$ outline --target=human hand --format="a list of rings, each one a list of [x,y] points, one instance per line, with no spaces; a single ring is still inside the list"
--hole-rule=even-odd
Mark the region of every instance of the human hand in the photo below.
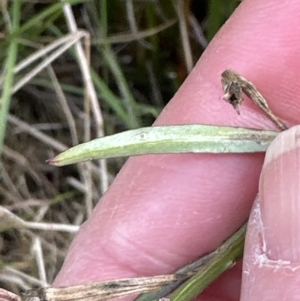
[[[200,154],[182,154],[178,155],[148,155],[129,159],[112,185],[95,209],[91,217],[83,226],[72,244],[65,263],[54,284],[60,286],[118,278],[166,274],[216,248],[237,229],[247,219],[257,191],[257,185],[263,159],[261,154],[226,155]],[[276,0],[244,0],[238,9],[214,39],[176,95],[157,120],[156,124],[173,124],[202,123],[239,126],[267,129],[274,128],[273,124],[248,101],[243,104],[240,116],[227,104],[219,99],[222,94],[220,76],[225,69],[234,69],[252,81],[267,99],[274,112],[292,124],[297,123],[300,107],[297,103],[300,88],[299,77],[300,63],[299,56],[300,44],[294,39],[300,34],[300,1]],[[266,251],[272,259],[297,262],[298,223],[292,216],[299,216],[296,206],[296,198],[299,180],[295,160],[290,151],[288,158],[293,158],[291,170],[282,157],[288,153],[281,151],[282,155],[277,157],[278,165],[270,159],[262,174],[261,187],[261,212],[265,231]],[[253,211],[250,222],[245,258],[242,300],[285,299],[277,297],[288,289],[289,294],[283,295],[290,300],[294,297],[292,289],[297,281],[297,270],[293,272],[285,267],[269,267],[263,264],[261,268],[254,252],[263,247],[256,230],[257,211]],[[198,300],[238,300],[241,286],[241,263],[228,271],[200,296]],[[280,188],[280,205],[276,206],[275,196],[270,202],[269,192]],[[270,171],[273,165],[281,167],[276,169],[276,185],[270,180]],[[288,182],[284,188],[279,182],[281,178]],[[272,226],[275,218],[279,226]],[[294,187],[295,196],[290,195]],[[279,240],[279,249],[275,246]]]

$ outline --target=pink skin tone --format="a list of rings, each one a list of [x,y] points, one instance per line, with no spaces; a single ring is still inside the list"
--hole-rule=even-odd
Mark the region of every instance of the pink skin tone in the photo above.
[[[96,208],[90,218],[83,226],[71,245],[65,264],[54,282],[55,287],[125,277],[148,276],[169,273],[217,247],[247,220],[258,189],[258,182],[264,158],[263,154],[239,154],[205,155],[184,154],[180,155],[152,155],[130,158]],[[300,82],[299,78],[300,62],[300,0],[244,0],[236,11],[213,40],[185,82],[156,121],[156,125],[197,123],[240,126],[262,129],[277,129],[248,99],[241,107],[241,116],[237,115],[233,108],[220,99],[222,95],[220,76],[225,69],[234,69],[252,81],[267,98],[272,109],[291,125],[298,123],[300,118]],[[274,300],[282,290],[300,274],[298,269],[287,278],[269,268],[255,264],[253,249],[257,246],[262,247],[262,242],[254,226],[256,216],[252,213],[246,248],[244,268],[247,274],[241,282],[242,267],[240,263],[222,276],[201,295],[197,300],[239,300],[242,285],[242,300]],[[270,171],[277,173],[276,164],[263,172],[260,189],[264,191],[264,199],[273,184],[269,179]],[[262,203],[262,217],[271,226],[277,215],[267,215],[271,202]],[[281,237],[272,237],[272,227],[268,227],[266,239],[275,250],[275,241]],[[274,295],[270,293],[270,285],[276,284]],[[289,291],[289,300],[293,300],[293,291]],[[272,259],[280,259],[281,252]],[[255,299],[251,292],[255,291]]]

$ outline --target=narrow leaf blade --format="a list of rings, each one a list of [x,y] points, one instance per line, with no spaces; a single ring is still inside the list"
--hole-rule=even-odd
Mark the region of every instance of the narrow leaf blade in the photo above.
[[[60,166],[71,164],[94,159],[110,158],[117,157],[150,154],[175,153],[237,153],[264,152],[267,148],[273,139],[277,136],[278,132],[272,131],[266,131],[243,128],[208,125],[192,124],[191,125],[157,126],[142,128],[128,131],[96,139],[73,147],[55,157],[48,160],[49,164]]]

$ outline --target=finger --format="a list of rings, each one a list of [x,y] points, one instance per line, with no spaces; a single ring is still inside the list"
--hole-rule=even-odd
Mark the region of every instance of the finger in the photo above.
[[[300,272],[300,222],[299,218],[300,214],[300,176],[299,171],[300,155],[300,126],[296,126],[278,136],[273,142],[267,152],[260,181],[259,197],[252,212],[247,233],[247,238],[245,250],[242,292],[242,301],[259,300],[299,300],[300,296],[299,288]]]
[[[258,155],[184,155],[144,156],[130,159],[124,167],[72,244],[65,263],[54,285],[67,285],[97,280],[123,277],[166,273],[217,247],[245,221],[256,193],[262,157]],[[158,119],[157,124],[207,123],[241,125],[250,127],[269,128],[273,125],[248,102],[242,110],[242,115],[238,117],[232,108],[219,100],[221,95],[220,74],[225,68],[233,68],[252,80],[269,100],[271,107],[284,118],[294,122],[300,110],[299,106],[292,107],[296,100],[291,91],[297,92],[300,88],[296,75],[300,66],[298,58],[299,46],[293,42],[300,30],[298,14],[300,3],[294,1],[292,5],[287,5],[288,1],[268,0],[263,2],[256,0],[242,2],[239,8],[213,41],[188,78]],[[289,70],[283,76],[279,76],[285,69]]]

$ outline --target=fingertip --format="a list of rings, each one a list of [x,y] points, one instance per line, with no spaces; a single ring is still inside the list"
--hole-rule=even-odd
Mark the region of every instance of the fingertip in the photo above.
[[[259,195],[254,205],[249,221],[246,240],[244,256],[242,291],[242,296],[241,300],[263,300],[267,298],[281,300],[287,299],[291,300],[295,300],[295,296],[299,297],[298,290],[298,280],[300,276],[300,240],[299,236],[300,226],[299,220],[300,210],[300,175],[299,171],[300,155],[300,126],[296,126],[277,136],[267,151],[261,175],[259,189]]]

